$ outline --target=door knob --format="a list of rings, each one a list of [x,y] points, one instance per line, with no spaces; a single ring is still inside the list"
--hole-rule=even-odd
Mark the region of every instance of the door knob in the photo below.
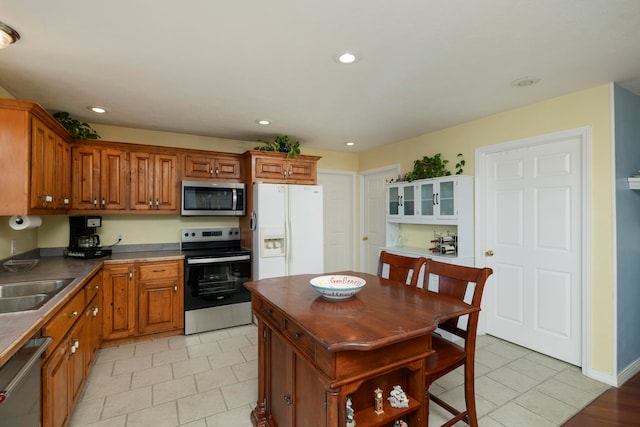
[[[486,256],[493,256],[494,254],[495,253],[491,250],[487,250],[485,253]]]

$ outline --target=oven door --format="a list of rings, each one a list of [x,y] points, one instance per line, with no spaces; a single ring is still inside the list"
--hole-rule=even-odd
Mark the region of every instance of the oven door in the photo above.
[[[185,310],[195,310],[209,307],[213,307],[250,301],[250,292],[244,288],[243,284],[249,280],[251,267],[250,254],[245,255],[189,257],[185,258]]]

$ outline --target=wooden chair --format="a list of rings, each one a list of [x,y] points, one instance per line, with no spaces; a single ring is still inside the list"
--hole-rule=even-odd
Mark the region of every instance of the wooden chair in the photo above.
[[[479,315],[479,311],[467,316],[466,328],[459,325],[461,318],[452,319],[439,325],[440,329],[464,339],[464,344],[460,345],[444,338],[435,332],[432,337],[432,342],[435,353],[427,357],[425,373],[426,394],[430,400],[442,407],[455,416],[441,427],[451,426],[459,421],[463,421],[474,427],[478,427],[475,401],[474,368],[476,337]],[[459,300],[463,300],[474,306],[480,307],[483,292],[486,280],[493,272],[491,268],[476,268],[459,266],[431,260],[429,274],[438,276],[438,293],[450,296]],[[464,366],[464,391],[466,406],[465,411],[460,411],[437,397],[429,394],[429,387],[436,380],[461,366]],[[425,282],[430,283],[427,278]]]
[[[416,258],[390,253],[385,251],[381,251],[379,259],[377,274],[379,277],[383,277],[383,270],[385,265],[389,265],[389,271],[387,279],[406,283],[411,272],[411,278],[408,283],[410,286],[417,287],[420,271],[423,266],[425,266],[424,276],[426,279],[428,272],[428,260],[423,257]]]

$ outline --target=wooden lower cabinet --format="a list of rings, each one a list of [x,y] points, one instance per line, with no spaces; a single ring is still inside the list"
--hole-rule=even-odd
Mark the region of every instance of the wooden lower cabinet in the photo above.
[[[182,329],[184,324],[183,271],[183,260],[170,260],[169,261],[137,262],[122,264],[105,265],[103,269],[103,306],[104,310],[103,327],[104,340],[113,340]]]
[[[75,321],[63,335],[55,349],[49,353],[42,366],[42,427],[62,427],[67,425],[74,406],[78,399],[88,376],[89,368],[95,354],[92,348],[101,344],[92,341],[92,319],[84,314],[86,312],[82,311],[72,316]],[[60,322],[54,317],[50,327],[46,325],[43,332],[58,331]],[[82,290],[71,302],[84,301],[84,295]],[[67,304],[62,310],[74,305]],[[70,317],[65,312],[63,317]]]

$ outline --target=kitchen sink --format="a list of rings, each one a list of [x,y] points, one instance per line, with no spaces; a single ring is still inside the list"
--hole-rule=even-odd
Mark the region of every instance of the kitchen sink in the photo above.
[[[0,284],[0,314],[38,309],[43,305],[51,298],[74,280],[71,278],[57,279]]]

